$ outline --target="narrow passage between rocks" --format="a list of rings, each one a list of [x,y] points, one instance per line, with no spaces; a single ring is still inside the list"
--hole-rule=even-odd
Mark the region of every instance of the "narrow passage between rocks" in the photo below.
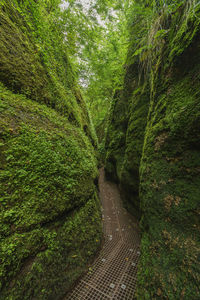
[[[100,254],[85,276],[80,281],[70,294],[65,297],[65,300],[84,300],[123,299],[132,300],[134,298],[136,283],[137,265],[140,253],[139,248],[140,241],[138,223],[123,207],[118,188],[115,184],[105,181],[105,177],[103,167],[100,171],[99,183],[100,197],[102,204],[102,209],[103,227],[105,242]]]

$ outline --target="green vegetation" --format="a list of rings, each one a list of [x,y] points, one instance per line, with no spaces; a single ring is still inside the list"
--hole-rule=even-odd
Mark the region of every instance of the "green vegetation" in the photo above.
[[[86,5],[80,0],[65,1],[66,9],[62,9],[61,0],[0,0],[0,7],[0,224],[0,300],[43,299],[61,299],[87,267],[100,246],[102,233],[98,192],[95,184],[98,176],[97,166],[104,160],[107,178],[118,183],[126,208],[140,220],[142,240],[141,245],[141,257],[138,270],[137,299],[200,299],[199,278],[200,270],[198,262],[199,248],[199,208],[198,191],[200,183],[200,143],[200,116],[199,91],[200,43],[198,38],[200,33],[200,3],[196,0],[134,0],[95,0]]]
[[[99,201],[96,187],[94,183],[98,177],[96,151],[97,142],[95,132],[89,116],[86,104],[79,89],[73,67],[68,56],[68,47],[65,41],[63,13],[59,9],[59,1],[19,1],[12,0],[0,2],[0,138],[0,167],[1,171],[0,182],[0,300],[13,299],[59,299],[66,293],[81,274],[87,270],[87,266],[100,246],[102,233]]]
[[[199,233],[199,211],[198,188],[200,183],[199,168],[199,109],[199,58],[200,5],[195,1],[166,1],[163,7],[163,1],[137,1],[135,8],[134,22],[132,23],[130,44],[127,60],[127,70],[124,81],[124,86],[119,96],[114,99],[113,109],[111,113],[106,142],[106,165],[107,175],[119,183],[125,199],[125,204],[132,213],[142,218],[140,222],[142,233],[141,256],[138,273],[137,299],[196,299],[200,297],[199,286],[199,276],[200,272],[198,256],[200,246]]]
[[[68,33],[70,30],[69,40],[71,57],[76,67],[76,72],[85,98],[88,104],[100,142],[102,142],[108,117],[108,113],[115,90],[121,88],[125,69],[122,67],[125,62],[127,52],[128,44],[127,15],[130,8],[129,1],[122,2],[121,1],[90,1],[86,7],[84,1],[70,1],[69,7],[65,12],[66,26]]]

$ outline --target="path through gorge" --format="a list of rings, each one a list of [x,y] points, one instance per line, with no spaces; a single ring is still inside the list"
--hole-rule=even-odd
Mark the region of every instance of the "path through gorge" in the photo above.
[[[88,273],[83,277],[73,291],[66,296],[64,300],[98,300],[117,299],[130,300],[134,299],[136,283],[137,265],[140,255],[139,246],[140,242],[138,225],[136,220],[123,208],[122,203],[118,189],[116,185],[105,180],[104,170],[101,168],[99,180],[100,197],[102,204],[103,228],[105,241],[102,249],[98,257],[94,263],[89,269]]]

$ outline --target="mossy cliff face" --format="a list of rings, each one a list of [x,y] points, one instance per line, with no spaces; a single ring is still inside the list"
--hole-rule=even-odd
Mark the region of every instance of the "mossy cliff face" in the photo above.
[[[60,58],[67,59],[64,49],[56,48],[57,54],[53,52],[49,55],[41,49],[39,54],[35,42],[34,30],[35,22],[26,21],[24,12],[37,9],[45,12],[43,5],[45,1],[28,1],[30,7],[26,8],[25,2],[19,6],[17,1],[7,1],[1,6],[0,39],[0,81],[0,160],[0,167],[1,171],[0,186],[0,299],[60,299],[85,270],[88,263],[94,256],[100,244],[101,238],[101,222],[99,204],[96,187],[94,182],[98,175],[95,150],[92,144],[96,143],[93,135],[86,107],[76,84],[71,67],[67,67]],[[47,62],[41,58],[45,53]],[[38,35],[36,39],[41,40],[42,36]]]
[[[129,66],[128,64],[124,84],[124,89],[118,92],[116,92],[111,109],[110,116],[110,121],[108,127],[105,146],[106,148],[106,162],[105,164],[106,174],[109,179],[114,180],[119,184],[124,201],[125,206],[135,215],[140,216],[139,199],[139,168],[141,156],[144,137],[144,133],[148,111],[148,87],[138,81],[138,58],[137,56]]]
[[[171,15],[162,12],[162,25],[167,32],[164,37],[159,33],[155,31],[156,18],[152,26],[155,36],[154,43],[158,45],[157,37],[159,36],[159,48],[149,55],[149,50],[139,58],[143,64],[145,55],[149,63],[151,74],[149,80],[150,92],[144,92],[134,104],[131,109],[127,108],[129,114],[125,149],[120,158],[120,162],[123,161],[121,171],[123,175],[124,165],[130,168],[128,182],[134,186],[136,178],[138,178],[139,197],[134,199],[136,209],[139,200],[140,204],[141,221],[140,221],[142,237],[141,248],[141,256],[138,273],[137,299],[196,299],[200,298],[199,285],[200,268],[199,261],[200,242],[199,235],[199,208],[200,164],[200,106],[199,101],[200,91],[199,87],[200,79],[199,73],[200,61],[199,43],[200,25],[199,12],[196,6],[196,11],[186,3]],[[144,130],[135,124],[141,120],[140,115],[135,114],[138,104],[143,112],[147,109],[146,119],[143,117]],[[121,174],[118,180],[125,190],[127,185]],[[140,136],[140,147],[138,148],[138,136]],[[137,89],[133,93],[136,100]],[[139,177],[135,172],[136,165]],[[106,165],[110,164],[109,157]],[[129,163],[127,157],[131,157]],[[137,156],[135,150],[138,149]],[[128,199],[132,198],[129,194]],[[142,134],[144,138],[142,143]]]
[[[127,125],[126,114],[126,103],[123,102],[123,98],[122,91],[115,91],[115,95],[112,102],[110,110],[110,117],[108,121],[108,129],[106,137],[105,145],[107,153],[106,154],[107,159],[106,162],[106,175],[108,179],[118,182],[119,178],[119,174],[122,162],[121,158],[123,157],[124,148],[125,142],[125,134]]]
[[[19,1],[13,0],[11,1],[3,1],[0,5],[0,81],[7,87],[16,93],[20,93],[25,94],[28,98],[44,104],[54,109],[66,117],[71,123],[84,129],[87,134],[91,136],[91,131],[88,127],[89,119],[88,113],[74,77],[74,73],[67,54],[67,46],[63,41],[65,37],[63,31],[59,8],[55,1],[53,5],[50,0],[40,1]]]
[[[140,168],[140,193],[142,216],[141,227],[143,231],[142,246],[142,256],[140,264],[138,286],[138,298],[152,299],[160,296],[166,299],[196,299],[200,298],[199,287],[199,277],[200,273],[199,258],[200,243],[199,234],[199,208],[200,164],[200,134],[199,73],[200,61],[199,50],[200,44],[196,42],[194,37],[193,43],[179,56],[175,59],[173,67],[169,69],[170,75],[164,74],[162,79],[156,79],[157,86],[154,91],[154,96],[151,100],[148,123],[145,134],[145,140]]]

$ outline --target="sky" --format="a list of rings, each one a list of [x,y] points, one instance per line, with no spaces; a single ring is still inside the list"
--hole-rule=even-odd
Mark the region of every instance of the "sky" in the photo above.
[[[65,9],[68,7],[68,3],[65,1],[63,1],[63,3],[61,5],[62,8]]]
[[[82,4],[83,8],[83,10],[84,10],[86,14],[88,10],[92,5],[94,5],[96,1],[94,0],[75,0],[76,3],[78,3]],[[106,27],[105,21],[99,16],[101,15],[95,14],[96,17],[98,21],[99,25],[104,26],[102,27]],[[62,0],[62,2],[61,6],[63,9],[67,9],[69,5],[69,1],[65,0]],[[110,9],[110,15],[113,15],[111,16],[116,17],[116,14],[113,9]]]
[[[80,0],[76,1],[82,4],[84,8],[88,9],[90,5],[93,1],[94,0]],[[63,9],[66,9],[68,6],[69,5],[67,0],[63,0],[61,6]]]

